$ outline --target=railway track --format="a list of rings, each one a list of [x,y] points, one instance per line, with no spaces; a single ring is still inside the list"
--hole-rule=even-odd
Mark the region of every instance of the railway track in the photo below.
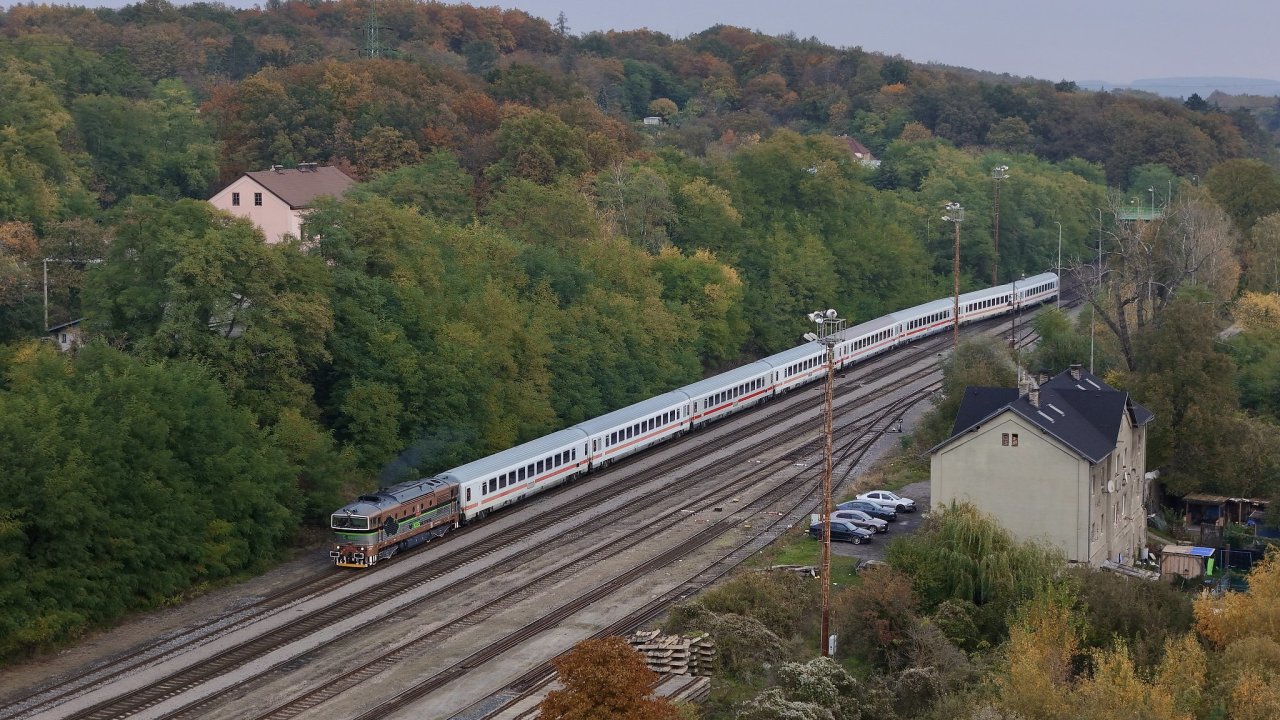
[[[132,716],[221,676],[242,665],[365,612],[401,597],[480,559],[521,544],[526,538],[575,516],[582,509],[573,504],[540,514],[535,521],[524,524],[520,536],[494,536],[460,548],[442,562],[378,582],[365,592],[338,601],[216,655],[121,697],[106,701],[67,717],[97,720]],[[642,485],[659,483],[645,492],[655,497],[676,490],[685,480],[671,475],[674,469],[692,461],[688,454],[677,453],[675,457],[643,470],[629,481],[591,494],[591,504],[600,505],[620,497]],[[752,454],[779,443],[794,442],[797,437],[816,435],[808,425],[798,424],[778,435],[751,440],[757,430],[750,423],[698,447],[701,456],[733,446],[738,454]],[[580,525],[558,539],[560,544],[591,534],[634,512],[624,505]],[[462,590],[475,582],[476,573],[502,573],[503,564],[454,579],[448,585],[434,589],[430,596],[400,605],[395,612],[402,613],[433,598]],[[762,471],[774,469],[767,465],[709,497],[708,502],[724,502],[725,498],[737,493]],[[204,699],[162,717],[199,717],[211,702]],[[807,408],[790,408],[785,414],[789,417],[811,410]],[[292,658],[272,666],[271,671],[281,669],[293,662]],[[517,564],[529,562],[529,553],[518,553]],[[242,684],[226,690],[231,693],[243,689]],[[349,632],[359,634],[362,625],[350,628]],[[633,543],[644,541],[631,536],[626,542]],[[493,613],[472,613],[482,619]],[[790,455],[777,463],[790,464]],[[383,622],[382,616],[367,623]],[[816,438],[806,444],[816,447]],[[270,671],[258,674],[264,680]],[[521,590],[509,594],[518,598]],[[615,549],[599,554],[605,557]]]
[[[450,536],[446,542],[452,551],[446,563],[384,580],[377,584],[387,589],[364,593],[356,606],[349,600],[334,603],[285,625],[286,630],[277,630],[217,654],[194,669],[181,670],[148,687],[134,690],[125,698],[105,701],[67,717],[81,718],[126,717],[144,711],[333,623],[335,618],[355,614],[426,584],[481,558],[506,550],[518,541],[494,536],[473,543],[462,541],[476,526]],[[237,610],[235,618],[219,618],[182,632],[186,644],[171,648],[174,640],[142,648],[119,659],[109,667],[84,672],[58,692],[42,696],[39,703],[22,708],[15,713],[0,710],[0,718],[16,717],[49,708],[144,666],[176,655],[228,633],[228,627],[259,620],[298,603],[303,599],[377,573],[394,574],[395,562],[361,574],[324,572]],[[697,445],[695,459],[741,443],[759,432],[761,425],[777,426],[813,410],[809,397],[820,383],[771,403],[775,411],[762,420],[743,422],[741,426],[713,435],[715,428],[735,423],[734,419],[661,447],[679,449],[672,457],[592,493],[584,504],[573,503],[540,512],[532,527],[524,526],[530,533],[548,528],[583,510],[583,505],[607,502],[671,472],[692,460],[688,449],[680,445]],[[863,386],[878,381],[950,346],[949,338],[936,336],[841,373],[857,372],[859,383],[843,382],[837,389],[837,402],[859,398]],[[777,435],[754,442],[736,451],[740,456],[780,442]],[[563,493],[561,489],[527,505],[553,506],[551,499]],[[969,326],[978,328],[1002,325],[1007,319]],[[190,717],[191,710],[182,710],[167,717]],[[762,415],[755,411],[738,416],[743,419]],[[616,477],[618,469],[611,469],[601,476]],[[677,480],[658,490],[670,488]],[[469,577],[454,582],[465,583]]]
[[[469,613],[395,649],[317,690],[307,693],[258,716],[256,720],[281,720],[295,716],[402,663],[409,655],[427,653],[433,645],[465,628],[483,621],[500,611],[532,597],[563,579],[631,547],[669,534],[685,521],[681,514],[701,512],[725,502],[792,464],[787,459],[778,459],[753,469],[736,479],[684,504],[662,521],[649,524],[640,535],[625,535],[579,556],[567,564],[509,592],[497,607],[487,606],[480,613]],[[405,698],[419,697],[440,687],[468,670],[501,654],[653,570],[667,566],[728,531],[741,525],[743,519],[753,517],[776,500],[774,495],[782,491],[789,493],[806,484],[797,480],[812,472],[807,469],[784,477],[761,496],[685,541],[551,610],[538,620],[443,670],[409,691]],[[873,433],[878,437],[875,426],[879,418],[851,423],[847,430],[862,436]],[[360,717],[381,717],[398,708],[389,705],[371,711]],[[818,450],[818,441],[805,444],[812,451]],[[881,411],[880,416],[892,412],[891,408]]]
[[[817,501],[817,482],[796,482],[802,475],[815,475],[818,468],[812,467],[783,478],[753,500],[674,546],[620,573],[582,594],[545,613],[539,619],[520,628],[357,716],[355,720],[375,720],[406,708],[470,670],[494,659],[565,620],[594,603],[625,588],[649,574],[691,555],[741,527],[745,519],[760,517],[763,510],[780,504],[786,507],[774,519],[735,544],[712,565],[714,572],[700,571],[695,577],[631,613],[622,621],[629,630],[662,612],[677,600],[694,594],[738,564],[742,552],[758,543],[761,548],[786,530]],[[844,444],[842,457],[852,450],[863,453],[883,434],[887,417],[900,416],[933,391],[932,387],[882,409],[869,421],[862,423],[855,439]],[[616,622],[610,629],[615,635],[620,628]],[[814,441],[812,449],[816,451],[819,443]]]

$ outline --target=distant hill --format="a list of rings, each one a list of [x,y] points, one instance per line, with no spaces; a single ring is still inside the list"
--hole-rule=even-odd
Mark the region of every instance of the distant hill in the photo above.
[[[1178,98],[1185,98],[1197,93],[1202,97],[1207,97],[1215,91],[1230,95],[1247,95],[1280,96],[1280,80],[1231,77],[1171,77],[1163,78],[1139,79],[1127,84],[1096,80],[1078,82],[1079,87],[1092,90],[1109,90],[1126,89],[1143,91],[1167,97]]]

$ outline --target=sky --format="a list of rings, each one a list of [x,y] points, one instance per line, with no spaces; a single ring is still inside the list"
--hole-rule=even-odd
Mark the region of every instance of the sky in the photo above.
[[[901,56],[913,62],[932,62],[1049,80],[1098,81],[1124,85],[1140,79],[1176,77],[1235,77],[1280,80],[1280,0],[1007,0],[980,0],[966,4],[935,0],[535,0],[472,0],[470,4],[520,9],[553,22],[563,10],[572,34],[579,35],[595,30],[650,28],[680,38],[718,24],[736,25],[775,36],[791,32],[802,38],[814,37],[827,44]],[[130,0],[35,0],[63,4],[120,7]],[[237,8],[265,4],[265,0],[221,0]]]
[[[497,0],[499,7],[517,8],[552,21],[563,10],[572,34],[579,35],[594,30],[650,28],[680,38],[718,24],[736,25],[774,35],[792,32],[802,38],[814,37],[827,44],[902,56],[914,62],[933,62],[1050,80],[1105,81],[1124,84],[1143,78],[1220,76],[1280,79],[1280,0],[1110,0],[1059,0],[1053,3],[1034,0],[981,0],[967,4],[937,0],[697,0]],[[478,0],[472,4],[489,5],[494,1]]]

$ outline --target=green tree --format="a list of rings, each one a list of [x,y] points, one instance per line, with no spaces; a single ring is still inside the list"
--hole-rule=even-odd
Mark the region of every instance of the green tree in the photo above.
[[[419,163],[380,173],[348,192],[348,197],[363,198],[373,195],[384,197],[398,205],[417,208],[419,212],[461,224],[469,222],[474,217],[474,204],[471,196],[474,183],[473,179],[459,164],[456,155],[451,151],[439,149],[430,153]]]
[[[77,98],[71,110],[91,158],[103,201],[111,204],[131,194],[151,194],[169,197],[203,197],[216,174],[217,149],[210,130],[200,118],[189,90],[179,80],[162,80],[157,85],[150,100],[134,100],[110,95],[88,95]]]
[[[578,176],[588,169],[588,159],[586,151],[586,134],[581,130],[566,124],[553,114],[533,109],[504,120],[497,134],[497,148],[501,158],[485,172],[496,180],[511,177],[519,177],[541,184],[547,184],[562,176]]]
[[[1259,219],[1254,225],[1241,244],[1241,260],[1243,268],[1243,283],[1245,288],[1258,292],[1280,292],[1280,212],[1274,212]]]
[[[48,84],[42,80],[45,70],[12,58],[0,57],[0,94],[5,100],[0,106],[0,218],[31,222],[39,230],[45,222],[58,218],[68,209],[88,213],[88,198],[81,185],[78,159],[63,149],[71,146],[72,120]]]
[[[943,384],[940,399],[922,422],[914,437],[916,447],[924,451],[950,436],[961,403],[967,387],[1014,387],[1017,381],[1017,372],[1001,342],[997,340],[966,340],[943,362]]]
[[[152,198],[139,198],[122,208],[116,235],[106,262],[90,271],[85,303],[92,326],[147,358],[178,358],[201,362],[220,378],[234,397],[266,419],[276,416],[279,407],[313,407],[309,377],[329,360],[325,341],[334,324],[328,298],[328,277],[319,258],[302,255],[296,245],[265,245],[259,231],[244,219],[228,220],[203,201],[182,201],[172,205]]]
[[[652,169],[638,165],[626,166],[619,164],[597,177],[596,190],[600,205],[619,233],[652,253],[658,253],[667,243],[667,225],[673,221],[674,210],[666,181]]]
[[[1032,322],[1035,331],[1040,338],[1032,354],[1026,363],[1027,367],[1034,370],[1044,368],[1056,373],[1065,370],[1073,363],[1085,363],[1089,355],[1089,338],[1073,327],[1069,315],[1057,309],[1049,309],[1039,313]]]
[[[196,366],[180,362],[148,364],[100,344],[91,344],[71,358],[46,345],[32,344],[17,348],[8,359],[0,397],[0,412],[7,420],[0,429],[0,460],[6,469],[0,487],[12,501],[0,529],[0,585],[6,589],[6,612],[0,620],[0,655],[11,656],[57,645],[133,610],[154,607],[184,593],[194,585],[265,567],[285,547],[296,526],[298,505],[290,465],[248,412],[233,407],[218,383]]]
[[[1034,596],[1036,592],[1058,575],[1063,560],[1058,552],[1040,545],[1015,541],[995,520],[968,504],[959,504],[934,512],[915,535],[898,538],[889,546],[888,559],[893,567],[910,577],[921,606],[926,612],[947,600],[971,601],[978,609],[979,626],[986,640],[994,644],[1003,637],[1007,613]]]
[[[909,665],[911,643],[909,633],[920,621],[916,613],[917,601],[912,591],[912,583],[910,578],[889,567],[880,567],[860,574],[864,581],[855,586],[843,589],[834,597],[833,608],[837,620],[835,630],[840,635],[839,653],[845,657],[855,657],[882,671],[898,671]]]
[[[1278,437],[1274,428],[1255,424],[1240,413],[1234,380],[1236,368],[1230,356],[1215,347],[1218,324],[1210,305],[1204,305],[1187,296],[1180,296],[1153,326],[1138,339],[1138,355],[1142,361],[1126,383],[1130,392],[1157,416],[1147,440],[1148,467],[1161,467],[1161,480],[1172,493],[1217,492],[1251,496],[1268,491],[1276,478],[1272,460]]]
[[[1204,181],[1212,197],[1230,216],[1242,232],[1249,232],[1260,218],[1280,211],[1280,176],[1264,162],[1248,159],[1232,159],[1216,165],[1206,174]]]

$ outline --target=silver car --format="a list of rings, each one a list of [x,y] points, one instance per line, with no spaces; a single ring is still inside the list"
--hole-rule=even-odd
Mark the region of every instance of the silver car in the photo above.
[[[879,533],[883,533],[887,531],[888,523],[882,519],[875,518],[859,510],[838,510],[832,513],[832,519],[852,524]]]

